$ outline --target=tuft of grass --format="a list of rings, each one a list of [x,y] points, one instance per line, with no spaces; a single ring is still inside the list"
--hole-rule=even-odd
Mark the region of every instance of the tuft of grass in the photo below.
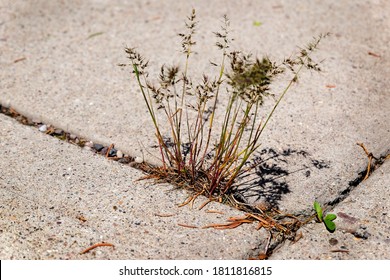
[[[179,34],[184,60],[183,67],[162,65],[157,83],[151,82],[147,71],[149,62],[134,48],[124,48],[130,62],[121,66],[130,66],[131,71],[137,82],[155,129],[156,138],[160,152],[162,165],[158,167],[152,167],[149,171],[154,178],[172,183],[193,190],[197,195],[201,194],[220,201],[231,195],[238,177],[250,171],[254,167],[247,164],[253,154],[260,146],[261,135],[281,101],[294,83],[296,83],[302,70],[322,71],[310,56],[317,49],[320,41],[329,34],[320,35],[294,55],[278,63],[274,62],[267,56],[256,58],[241,51],[230,50],[229,19],[225,15],[220,31],[214,33],[216,40],[216,47],[221,51],[220,63],[211,63],[216,72],[214,78],[204,74],[198,83],[189,74],[190,64],[196,42],[197,21],[194,9],[185,22],[186,32]],[[277,76],[290,74],[287,85],[277,98],[273,107],[266,118],[262,120],[259,115],[260,108],[268,96],[275,95],[270,91],[270,86]],[[227,101],[221,126],[215,121],[217,109],[222,99]],[[162,114],[169,126],[168,131],[163,131],[158,121],[157,114]]]

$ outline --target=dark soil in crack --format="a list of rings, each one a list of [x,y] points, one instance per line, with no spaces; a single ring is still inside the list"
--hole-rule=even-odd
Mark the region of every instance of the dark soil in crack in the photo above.
[[[332,209],[337,205],[347,198],[351,192],[370,176],[384,163],[386,159],[390,159],[390,149],[389,149],[378,157],[376,157],[370,153],[369,155],[368,153],[369,162],[365,168],[365,169],[359,172],[357,177],[349,182],[349,186],[345,189],[339,193],[337,197],[331,201],[330,201],[325,205],[330,209]],[[371,161],[370,159],[371,156]]]

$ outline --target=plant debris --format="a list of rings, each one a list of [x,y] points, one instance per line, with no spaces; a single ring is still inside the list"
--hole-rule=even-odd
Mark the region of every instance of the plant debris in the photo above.
[[[155,213],[154,215],[160,217],[171,217],[176,215],[174,214],[170,214],[166,213],[168,214],[159,213]]]
[[[370,51],[368,51],[368,55],[374,56],[375,57],[380,58],[381,56],[377,54]]]
[[[89,247],[81,252],[80,253],[80,254],[84,254],[96,248],[101,247],[107,246],[114,247],[116,247],[113,244],[109,243],[101,242],[103,243],[97,243]]]
[[[372,166],[372,161],[373,159],[378,160],[377,158],[373,156],[373,154],[369,152],[366,148],[363,143],[357,143],[357,145],[359,145],[363,149],[366,154],[368,158],[368,162],[366,174],[362,181],[364,181],[369,177]]]

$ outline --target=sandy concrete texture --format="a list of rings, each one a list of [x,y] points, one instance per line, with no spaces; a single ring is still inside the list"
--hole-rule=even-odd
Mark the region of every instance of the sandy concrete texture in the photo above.
[[[379,259],[390,260],[390,251],[388,250],[390,243],[390,220],[389,216],[390,204],[389,192],[390,172],[390,161],[388,160],[365,181],[358,186],[343,202],[329,212],[334,213],[339,216],[335,221],[337,227],[335,233],[329,233],[322,224],[313,223],[300,229],[303,237],[297,242],[293,244],[288,242],[271,256],[271,259],[319,259],[324,260],[331,259],[335,260],[344,259],[369,259],[367,260]]]
[[[242,216],[241,212],[216,203],[209,204],[202,210],[197,209],[206,199],[199,198],[192,209],[188,206],[178,207],[188,196],[185,191],[173,190],[171,186],[163,185],[153,185],[148,181],[137,181],[143,174],[135,169],[104,158],[88,151],[46,135],[33,128],[23,126],[4,115],[0,115],[0,207],[0,259],[246,259],[257,252],[258,246],[266,236],[266,232],[256,231],[255,225],[247,225],[231,230],[200,229],[201,227],[215,223],[225,223],[230,216]],[[98,242],[112,243],[115,247],[101,247],[82,255],[78,253]],[[177,224],[193,225],[199,228],[186,228]],[[207,213],[207,210],[215,210],[222,213]]]
[[[390,2],[384,1],[261,1],[146,1],[7,1],[1,0],[0,44],[1,84],[0,103],[12,106],[24,114],[106,145],[112,144],[133,156],[142,156],[149,161],[155,161],[158,156],[152,125],[135,81],[129,74],[129,69],[118,68],[117,63],[127,63],[123,47],[134,46],[150,60],[150,72],[152,77],[163,63],[177,63],[181,61],[180,40],[175,34],[182,31],[185,18],[194,7],[199,19],[196,52],[191,63],[191,75],[200,78],[203,71],[208,71],[209,59],[217,58],[212,31],[218,29],[223,14],[227,14],[231,21],[232,36],[235,40],[232,47],[259,55],[267,54],[280,61],[321,33],[331,32],[332,36],[323,41],[315,58],[323,61],[321,74],[307,72],[300,75],[300,81],[284,99],[263,135],[264,157],[270,150],[281,158],[280,164],[287,164],[277,180],[273,178],[262,180],[263,170],[251,195],[265,197],[285,211],[296,212],[310,209],[313,201],[327,202],[337,197],[366,165],[366,156],[356,142],[363,142],[371,152],[378,156],[390,147],[390,129],[387,122],[390,107],[389,88],[390,64],[388,43],[390,39]],[[265,105],[264,112],[268,112],[272,105],[271,99]],[[286,80],[274,86],[280,92]],[[293,150],[295,157],[283,158]],[[216,117],[221,121],[222,113]]]

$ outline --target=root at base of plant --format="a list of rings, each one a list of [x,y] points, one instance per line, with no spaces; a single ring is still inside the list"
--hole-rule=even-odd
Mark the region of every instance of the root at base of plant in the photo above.
[[[167,183],[172,185],[179,189],[184,189],[190,192],[189,198],[178,206],[190,205],[192,208],[196,199],[200,196],[206,197],[209,199],[199,207],[199,210],[206,206],[209,202],[218,202],[232,207],[244,212],[243,216],[235,217],[230,217],[226,222],[216,224],[206,225],[202,228],[227,229],[232,229],[244,224],[252,223],[256,225],[256,229],[259,230],[263,228],[269,231],[280,242],[285,239],[294,240],[296,231],[303,225],[310,221],[314,216],[307,217],[302,215],[298,217],[292,214],[284,213],[275,208],[271,208],[265,210],[250,204],[245,203],[238,201],[233,194],[227,193],[220,195],[213,195],[207,192],[207,188],[204,187],[207,181],[198,180],[194,182],[188,180],[188,177],[178,175],[175,170],[167,170],[161,167],[157,167],[144,163],[134,166],[147,174],[139,180],[151,179],[156,183]],[[206,176],[202,179],[205,180]]]

